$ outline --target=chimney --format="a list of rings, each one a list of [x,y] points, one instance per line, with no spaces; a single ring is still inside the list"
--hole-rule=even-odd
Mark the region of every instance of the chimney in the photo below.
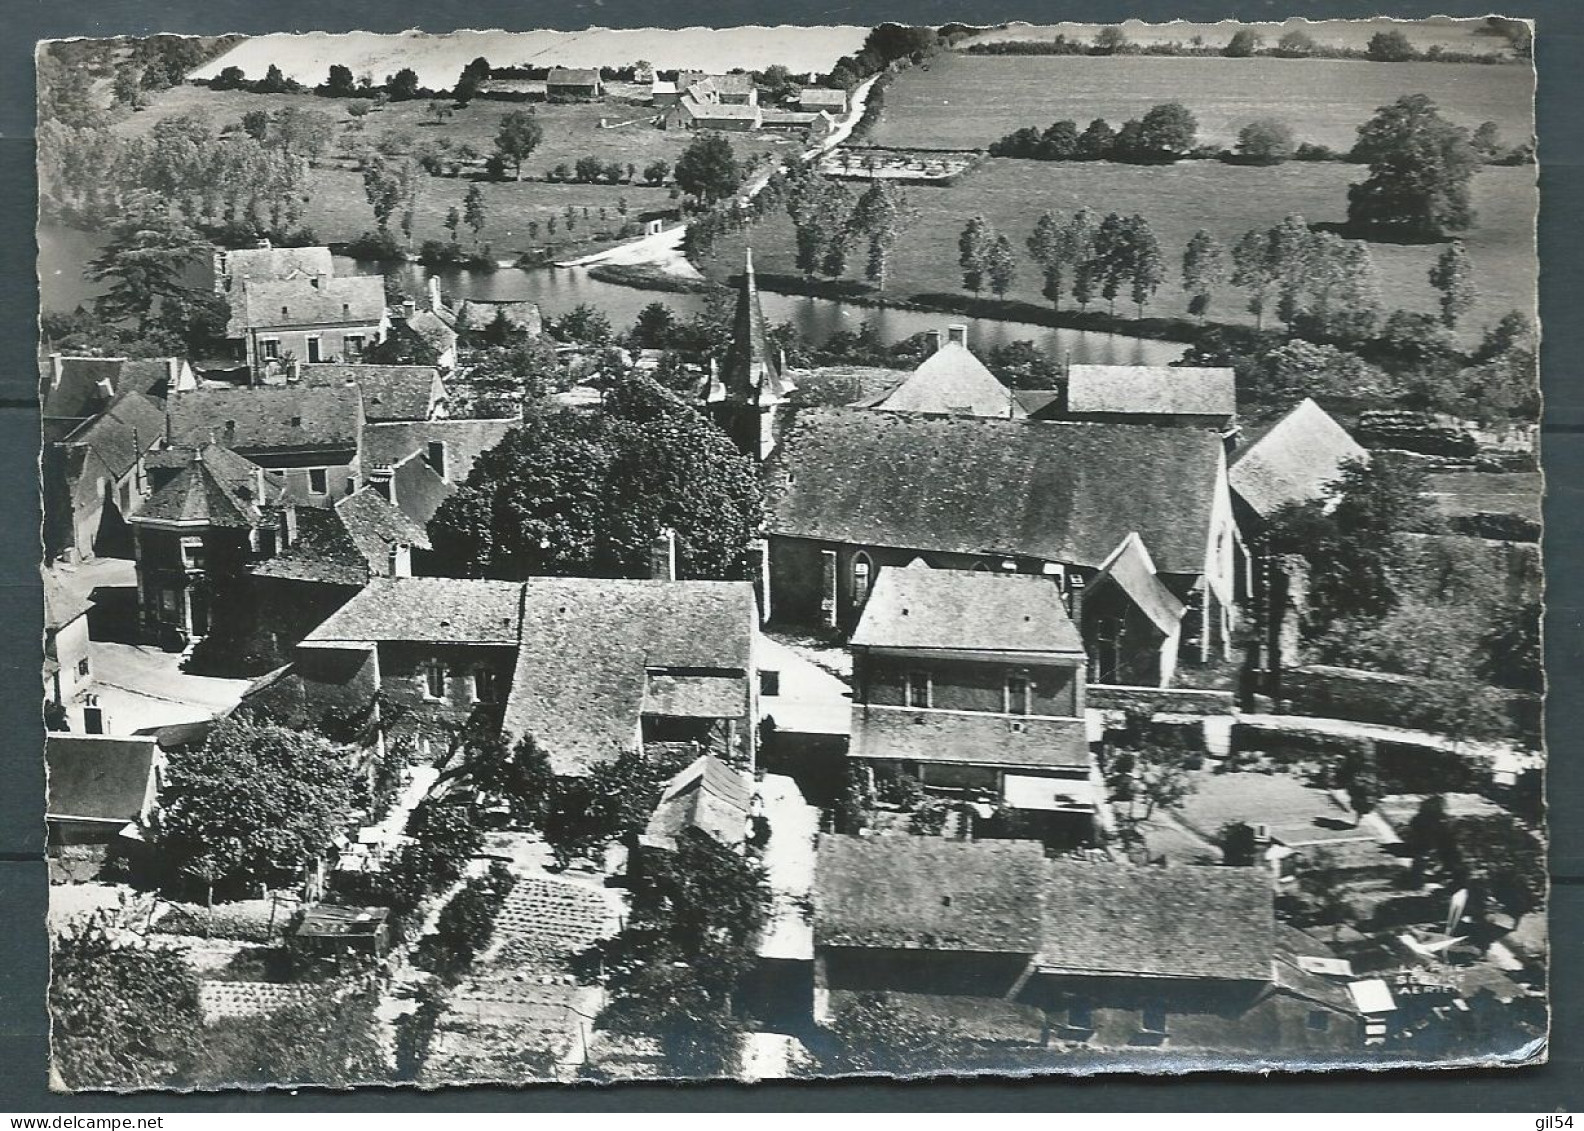
[[[115,398],[114,388],[113,384],[108,377],[100,377],[96,383],[96,391],[106,404]]]
[[[402,302],[403,317],[409,320],[413,318],[417,311],[415,300],[406,297]]]
[[[651,579],[669,581],[677,580],[676,557],[676,534],[673,528],[663,527],[656,535],[650,546],[649,563],[649,574]]]
[[[437,276],[430,275],[427,282],[427,289],[431,310],[437,313],[442,309],[443,305],[439,280]]]
[[[369,485],[387,502],[395,505],[394,468],[384,467],[378,467],[371,470],[369,474]]]
[[[447,449],[446,442],[441,440],[428,441],[425,457],[425,461],[443,479],[447,479]]]
[[[266,486],[264,469],[260,466],[255,465],[254,472],[254,482],[255,498],[258,503],[262,503],[266,497]]]
[[[50,354],[50,386],[52,391],[58,387],[63,375],[63,361],[62,354],[57,351]]]
[[[933,329],[925,332],[929,355],[941,350],[943,340],[942,331]]]
[[[279,520],[280,544],[282,550],[289,548],[295,543],[297,536],[297,517],[294,505],[288,501],[281,511]]]
[[[173,356],[166,359],[167,379],[167,391],[174,391],[178,389],[180,374],[180,359]]]
[[[966,347],[968,343],[968,326],[964,324],[952,324],[947,327],[948,341]]]
[[[393,577],[408,577],[412,576],[410,545],[403,543],[394,543],[389,546],[387,558],[388,576]]]

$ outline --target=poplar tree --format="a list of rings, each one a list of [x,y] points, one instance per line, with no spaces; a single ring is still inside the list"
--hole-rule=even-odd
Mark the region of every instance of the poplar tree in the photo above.
[[[1463,241],[1453,241],[1440,255],[1429,273],[1429,282],[1438,290],[1442,322],[1449,329],[1455,329],[1459,319],[1471,309],[1477,297],[1477,292],[1472,276],[1472,266]]]
[[[1220,243],[1206,230],[1200,228],[1190,240],[1185,249],[1182,265],[1182,285],[1189,298],[1189,311],[1202,321],[1210,307],[1216,289],[1225,282],[1227,273],[1226,252]]]

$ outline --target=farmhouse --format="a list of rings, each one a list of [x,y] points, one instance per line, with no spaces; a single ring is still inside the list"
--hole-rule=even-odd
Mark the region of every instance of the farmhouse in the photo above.
[[[759,129],[763,123],[761,108],[755,103],[734,104],[698,101],[690,92],[682,97],[674,106],[669,107],[661,117],[661,127],[668,129],[707,129],[728,132],[747,132]]]
[[[599,70],[589,68],[568,68],[554,67],[549,70],[545,82],[546,97],[553,98],[593,99],[600,97],[604,90]]]
[[[1201,427],[1229,431],[1236,420],[1236,396],[1233,369],[1227,368],[1085,365],[1068,366],[1066,420]]]
[[[929,332],[931,353],[910,375],[894,388],[878,396],[857,402],[857,406],[895,411],[1023,419],[1028,415],[1013,393],[980,362],[967,346],[967,325],[957,324],[949,327],[944,344],[939,330]]]
[[[1124,425],[1070,424],[851,409],[801,410],[765,467],[769,540],[770,616],[789,623],[850,628],[857,623],[879,569],[921,560],[934,567],[1038,575],[1057,583],[1072,607],[1131,533],[1147,545],[1158,581],[1184,606],[1179,639],[1182,652],[1203,661],[1229,654],[1235,595],[1245,555],[1233,520],[1221,440],[1209,431]]]
[[[250,372],[263,377],[292,371],[290,362],[315,363],[358,358],[365,348],[383,341],[390,329],[382,277],[374,276],[335,277],[327,274],[306,277],[293,276],[283,280],[245,279],[230,293],[231,313],[225,336],[237,346]]]
[[[1084,648],[1055,581],[1045,577],[929,568],[922,562],[882,570],[851,640],[854,686],[850,756],[880,776],[909,776],[931,790],[957,796],[993,798],[1000,805],[1038,815],[1041,831],[1071,842],[1087,840],[1104,791],[1090,756],[1084,720]]]
[[[472,720],[498,727],[510,737],[533,736],[558,775],[583,776],[594,766],[650,742],[690,741],[751,765],[756,741],[755,600],[748,583],[541,577],[523,583],[433,578],[378,578],[304,639],[293,664],[299,679],[334,682],[371,664],[377,690],[421,741],[448,741],[454,727]]]
[[[167,446],[189,450],[213,441],[271,471],[295,502],[320,506],[351,493],[359,482],[361,441],[364,417],[361,393],[356,386],[313,387],[298,385],[240,389],[203,389],[174,395],[167,406]]]
[[[810,112],[765,107],[761,113],[761,129],[808,130],[814,138],[820,137],[829,132],[834,123],[829,114],[822,111]]]

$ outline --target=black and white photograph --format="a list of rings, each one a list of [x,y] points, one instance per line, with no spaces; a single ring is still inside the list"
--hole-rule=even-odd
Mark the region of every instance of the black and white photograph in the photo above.
[[[77,1092],[1245,1072],[1541,1065],[1549,1035],[1534,23],[1512,16],[1231,23],[985,23],[966,7],[960,23],[505,31],[295,33],[48,39],[36,45],[41,546],[52,1091]]]

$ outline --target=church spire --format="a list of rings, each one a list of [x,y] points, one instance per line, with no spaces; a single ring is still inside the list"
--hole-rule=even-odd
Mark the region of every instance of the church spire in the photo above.
[[[732,339],[720,366],[718,395],[727,401],[740,404],[762,406],[780,403],[792,386],[785,378],[778,358],[770,341],[758,291],[751,248],[746,248],[743,273],[732,324]]]

